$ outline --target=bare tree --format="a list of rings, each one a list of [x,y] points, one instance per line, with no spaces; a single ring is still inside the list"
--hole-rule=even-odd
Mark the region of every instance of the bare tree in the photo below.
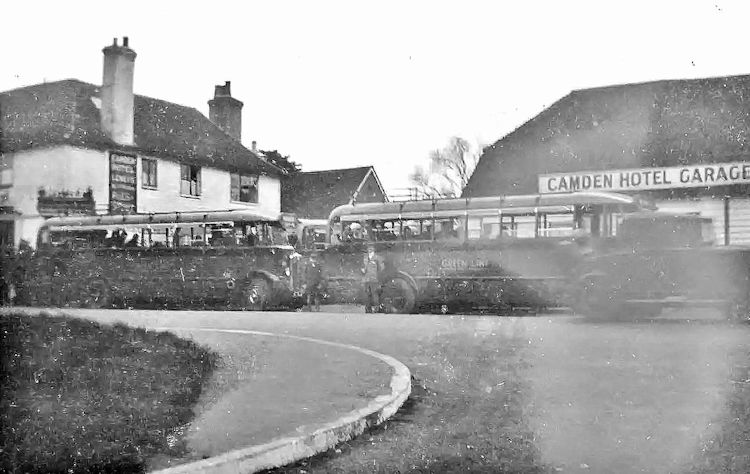
[[[429,155],[429,171],[418,165],[409,176],[410,182],[422,193],[429,196],[438,198],[459,196],[471,177],[478,160],[478,154],[467,140],[455,136],[450,138],[446,146],[432,151]]]

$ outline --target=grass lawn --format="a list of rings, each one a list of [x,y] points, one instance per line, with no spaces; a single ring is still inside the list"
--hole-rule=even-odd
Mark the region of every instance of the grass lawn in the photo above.
[[[181,448],[172,433],[193,418],[192,407],[199,397],[203,383],[209,378],[218,362],[217,355],[174,335],[120,325],[106,326],[78,319],[8,315],[0,318],[0,472],[143,472],[150,456],[166,453],[177,453]]]

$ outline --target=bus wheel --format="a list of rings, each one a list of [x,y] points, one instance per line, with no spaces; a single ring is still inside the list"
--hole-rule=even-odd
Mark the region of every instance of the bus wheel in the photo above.
[[[400,313],[409,313],[413,312],[416,306],[416,295],[414,290],[408,282],[402,278],[394,278],[382,286],[382,300],[387,312]]]
[[[267,280],[263,278],[258,277],[253,279],[245,286],[243,294],[244,300],[243,302],[246,309],[253,311],[263,311],[268,303],[270,288]]]
[[[83,297],[81,302],[83,307],[88,308],[105,308],[111,306],[111,294],[109,286],[105,280],[101,279],[96,279],[85,285]]]

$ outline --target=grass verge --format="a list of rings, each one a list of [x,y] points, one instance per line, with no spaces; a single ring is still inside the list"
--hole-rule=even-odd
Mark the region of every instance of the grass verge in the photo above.
[[[298,463],[266,472],[275,474],[352,473],[513,473],[536,474],[554,471],[542,462],[527,420],[527,401],[529,388],[525,380],[527,339],[508,337],[480,339],[464,334],[454,334],[418,342],[413,352],[419,355],[403,360],[413,373],[412,394],[403,407],[385,423],[334,449]]]
[[[0,472],[143,472],[149,457],[181,449],[173,433],[193,418],[192,407],[198,399],[203,383],[208,380],[218,361],[217,355],[174,335],[120,325],[106,326],[78,319],[37,316],[8,315],[0,318]]]

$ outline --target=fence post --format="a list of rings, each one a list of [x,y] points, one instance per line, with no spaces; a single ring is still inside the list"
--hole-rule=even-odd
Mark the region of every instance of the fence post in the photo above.
[[[724,202],[724,245],[727,246],[730,244],[730,209],[729,211],[730,196],[724,196],[723,200]]]

